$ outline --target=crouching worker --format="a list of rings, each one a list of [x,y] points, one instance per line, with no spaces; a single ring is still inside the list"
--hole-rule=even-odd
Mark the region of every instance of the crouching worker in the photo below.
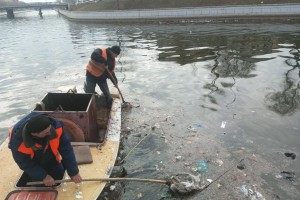
[[[71,142],[64,130],[60,121],[48,115],[35,113],[33,112],[22,119],[14,126],[10,133],[10,138],[9,147],[12,151],[12,155],[19,168],[25,172],[30,177],[32,181],[43,181],[45,186],[55,186],[56,184],[54,180],[61,180],[63,177],[66,169],[71,179],[76,183],[80,183],[82,181],[71,143]]]

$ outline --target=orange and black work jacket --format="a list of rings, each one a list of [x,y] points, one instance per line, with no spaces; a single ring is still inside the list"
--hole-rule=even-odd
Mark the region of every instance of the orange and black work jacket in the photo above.
[[[88,63],[86,67],[86,69],[89,73],[95,77],[99,77],[103,75],[105,72],[105,67],[107,66],[109,70],[113,73],[116,65],[116,59],[111,56],[111,52],[105,48],[101,48],[100,50],[99,48],[94,50]]]
[[[61,160],[68,171],[69,176],[73,176],[79,173],[77,164],[73,150],[69,139],[66,134],[63,130],[61,122],[49,116],[51,123],[52,127],[50,136],[41,139],[39,138],[34,138],[31,134],[27,132],[26,128],[27,122],[31,116],[40,115],[33,112],[28,115],[19,121],[13,128],[10,133],[10,137],[9,148],[11,149],[14,160],[18,164],[19,168],[25,172],[30,176],[32,180],[43,180],[46,176],[48,174],[45,169],[53,166],[62,165]]]
[[[60,139],[60,138],[62,134],[62,127],[55,129],[57,136],[52,139],[50,139],[44,148],[41,144],[37,143],[34,144],[34,147],[26,147],[24,140],[21,144],[18,149],[18,152],[29,155],[32,160],[34,157],[35,149],[36,151],[40,149],[46,150],[50,147],[51,150],[55,157],[57,162],[60,163],[61,163],[61,156],[58,150]]]

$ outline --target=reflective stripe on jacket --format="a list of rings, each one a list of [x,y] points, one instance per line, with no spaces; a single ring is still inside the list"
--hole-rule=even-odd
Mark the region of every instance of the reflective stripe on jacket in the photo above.
[[[104,73],[105,69],[105,64],[103,63],[99,63],[90,59],[87,66],[86,65],[86,70],[92,74],[93,76],[98,77],[99,77]],[[102,53],[102,57],[107,61],[107,54],[106,50],[108,49],[104,48],[101,48]],[[115,64],[116,62],[114,58],[114,62],[112,71],[114,71],[115,67]]]
[[[60,163],[62,159],[60,154],[58,150],[59,145],[60,141],[60,138],[63,132],[62,127],[56,129],[57,137],[53,139],[49,140],[49,144],[53,154],[54,154],[58,163]],[[34,150],[31,148],[27,148],[24,143],[23,141],[18,148],[18,151],[24,154],[30,155],[30,158],[33,159],[34,155]],[[41,146],[40,144],[36,144],[34,145],[38,148],[41,148]]]

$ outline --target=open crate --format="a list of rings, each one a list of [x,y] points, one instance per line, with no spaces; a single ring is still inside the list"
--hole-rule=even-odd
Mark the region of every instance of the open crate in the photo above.
[[[34,112],[39,112],[48,114],[56,118],[69,120],[73,122],[80,127],[84,134],[84,138],[85,142],[97,142],[99,137],[98,135],[97,118],[96,102],[94,94],[89,94],[67,93],[47,93],[44,97],[41,102],[36,105]]]

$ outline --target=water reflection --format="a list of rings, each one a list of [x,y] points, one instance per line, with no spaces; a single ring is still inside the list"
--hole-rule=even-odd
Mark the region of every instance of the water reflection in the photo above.
[[[146,27],[127,29],[125,28],[121,30],[127,34],[122,38],[123,44],[132,50],[138,48],[142,51],[147,50],[156,50],[158,62],[172,62],[181,65],[176,70],[180,70],[181,66],[191,65],[193,76],[196,76],[199,67],[196,63],[208,61],[206,62],[214,61],[206,66],[214,77],[210,83],[207,83],[202,87],[211,91],[209,94],[204,94],[204,96],[209,98],[211,103],[218,104],[213,94],[216,93],[220,95],[224,95],[224,89],[234,87],[237,78],[252,78],[256,76],[255,69],[256,71],[255,63],[263,61],[272,60],[274,57],[260,58],[255,58],[255,56],[277,52],[273,49],[277,47],[278,42],[281,38],[276,35],[261,35],[253,33],[255,30],[247,34],[244,30],[239,34],[230,35],[230,31],[226,29],[224,34],[215,34],[220,27],[213,28],[209,25],[192,27],[187,25],[176,25],[165,27],[166,30],[159,26],[153,25],[150,27]],[[202,33],[208,29],[213,32],[211,34]],[[234,103],[235,97],[228,103],[230,104]],[[250,28],[246,26],[244,29]]]
[[[299,110],[300,106],[300,96],[299,92],[300,82],[300,66],[299,61],[300,61],[299,57],[300,53],[298,48],[293,48],[288,52],[292,55],[290,56],[286,56],[287,59],[285,61],[286,64],[291,67],[285,74],[285,76],[283,86],[283,91],[274,92],[270,93],[266,96],[266,101],[268,104],[268,108],[272,110],[281,115],[292,114],[298,110]]]
[[[214,64],[212,65],[211,72],[215,77],[211,83],[205,84],[204,88],[208,89],[212,92],[204,96],[209,98],[212,103],[217,104],[216,99],[212,96],[215,92],[221,95],[225,94],[224,88],[230,88],[233,93],[233,99],[227,106],[235,102],[236,96],[232,89],[236,83],[236,78],[251,78],[257,76],[252,72],[255,71],[255,64],[250,62],[246,60],[242,60],[240,54],[235,50],[230,50],[224,49],[226,50],[221,50],[216,52],[216,57],[214,60]],[[219,86],[217,82],[219,78],[225,78],[226,82],[221,80]]]

